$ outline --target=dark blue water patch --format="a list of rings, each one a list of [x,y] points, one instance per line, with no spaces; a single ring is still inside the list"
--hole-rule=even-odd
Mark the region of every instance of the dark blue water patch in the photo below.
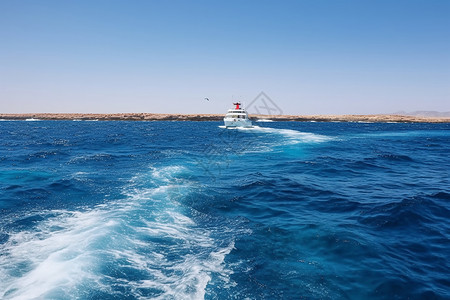
[[[384,163],[379,163],[379,160],[376,158],[364,158],[363,160],[348,162],[347,165],[351,170],[361,170],[369,172],[373,169],[381,169],[387,171],[391,170],[390,169],[388,165],[387,167]]]
[[[408,231],[416,226],[425,223],[435,223],[434,217],[439,219],[450,217],[450,211],[447,207],[440,205],[426,196],[415,196],[415,197],[403,199],[399,202],[382,203],[377,205],[372,205],[372,207],[365,212],[361,221],[366,224],[374,225],[377,227],[381,226],[386,227],[406,227]]]
[[[444,192],[440,192],[436,193],[432,195],[431,194],[431,198],[435,199],[446,200],[450,200],[450,193]]]
[[[385,160],[397,162],[401,162],[405,161],[406,162],[410,162],[414,161],[412,158],[406,155],[387,154],[379,154],[378,157]]]
[[[5,233],[0,232],[0,244],[3,244],[7,242],[9,238],[9,235]]]
[[[14,185],[10,185],[3,188],[6,190],[14,190],[23,188],[25,186],[19,185],[12,184]]]
[[[325,200],[319,200],[312,204],[311,208],[315,209],[320,212],[348,214],[350,216],[360,211],[362,207],[361,203],[346,198],[334,197],[325,197]]]
[[[25,231],[36,226],[38,224],[44,220],[45,220],[45,216],[43,216],[39,214],[29,214],[27,215],[21,216],[17,216],[15,220],[11,223],[6,226],[5,228],[10,229],[21,231]]]
[[[259,224],[254,230],[253,235],[243,239],[235,246],[236,250],[228,256],[231,260],[235,255],[245,258],[241,264],[242,272],[233,275],[237,281],[244,283],[240,292],[244,296],[256,290],[262,299],[285,299],[287,292],[290,298],[312,297],[317,298],[327,298],[332,294],[334,298],[348,298],[347,293],[338,285],[339,274],[336,269],[327,263],[326,257],[348,253],[348,247],[354,248],[355,241],[347,237],[341,240],[335,235],[330,236],[310,232],[309,236],[307,227],[299,228],[298,232],[289,231],[275,227],[267,227]],[[281,287],[288,286],[291,288],[287,291]],[[351,255],[352,251],[347,259],[352,260]]]
[[[24,210],[40,208],[41,209],[45,209],[57,207],[62,208],[72,207],[76,203],[79,205],[86,205],[86,199],[93,200],[95,193],[91,192],[89,187],[77,180],[60,179],[50,180],[50,178],[46,178],[45,180],[28,180],[28,184],[16,185],[15,184],[4,187],[4,191],[2,194],[2,200],[0,200],[0,207],[6,208],[9,210],[17,209]]]
[[[409,199],[405,199],[400,202],[385,204],[377,206],[368,214],[363,214],[360,221],[364,224],[374,226],[375,231],[371,234],[376,236],[382,247],[379,253],[384,253],[383,257],[385,273],[392,274],[390,282],[381,283],[375,292],[382,294],[388,289],[392,289],[392,293],[398,293],[397,289],[401,288],[409,290],[415,299],[417,295],[431,295],[435,298],[441,298],[444,294],[436,293],[436,289],[445,290],[445,285],[438,283],[445,269],[449,266],[445,256],[440,252],[443,247],[448,248],[450,243],[447,237],[450,228],[446,225],[437,227],[434,225],[441,222],[441,214],[448,217],[448,209],[440,206],[424,197],[418,197]],[[398,274],[394,270],[402,271],[402,281],[396,278]],[[398,295],[405,295],[405,291]],[[437,214],[437,210],[442,210]]]

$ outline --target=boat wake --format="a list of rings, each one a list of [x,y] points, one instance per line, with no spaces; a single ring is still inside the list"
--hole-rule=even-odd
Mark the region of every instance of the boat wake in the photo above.
[[[330,141],[336,139],[333,137],[323,135],[299,131],[290,129],[283,129],[273,128],[267,127],[253,126],[249,128],[239,127],[232,127],[218,126],[221,128],[225,128],[231,130],[237,130],[245,132],[254,133],[263,133],[275,135],[278,135],[286,139],[284,145],[288,144],[311,143],[318,143]]]
[[[33,228],[27,231],[10,232],[8,240],[0,246],[0,299],[50,299],[71,297],[76,298],[107,298],[116,294],[128,294],[137,299],[200,299],[204,297],[207,285],[214,276],[226,280],[231,272],[223,266],[224,257],[234,248],[234,241],[225,242],[214,239],[210,230],[199,227],[178,201],[190,193],[191,185],[189,181],[181,179],[178,174],[185,171],[181,166],[170,167],[153,168],[148,172],[133,178],[124,190],[124,199],[100,205],[94,208],[74,211],[64,210],[55,210],[37,213],[30,213],[29,217],[38,220]]]

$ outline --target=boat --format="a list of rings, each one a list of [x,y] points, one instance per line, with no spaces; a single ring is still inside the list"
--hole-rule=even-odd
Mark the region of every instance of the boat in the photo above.
[[[249,128],[253,127],[252,122],[248,116],[248,115],[245,109],[241,107],[241,102],[233,103],[236,107],[233,109],[228,110],[228,111],[224,118],[225,127],[227,128],[232,127],[240,127]]]

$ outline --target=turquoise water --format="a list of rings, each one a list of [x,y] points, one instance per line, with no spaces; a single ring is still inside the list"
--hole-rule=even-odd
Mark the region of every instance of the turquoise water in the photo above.
[[[0,121],[0,299],[407,299],[450,299],[449,261],[450,237],[450,124],[402,124],[271,122],[257,128],[232,130],[220,128],[221,122],[142,122]]]

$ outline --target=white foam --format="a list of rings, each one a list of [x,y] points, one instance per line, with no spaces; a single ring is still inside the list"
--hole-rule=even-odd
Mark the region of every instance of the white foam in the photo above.
[[[169,167],[157,168],[151,168],[152,172],[151,171],[151,176],[157,179],[159,179],[165,182],[167,182],[174,178],[177,174],[186,169],[180,166],[167,166]]]
[[[93,153],[91,154],[82,155],[76,156],[74,157],[69,160],[69,163],[76,163],[81,161],[100,160],[107,159],[111,157],[111,155],[107,153]]]
[[[7,299],[31,299],[43,297],[56,288],[73,289],[75,285],[89,278],[96,277],[89,270],[93,257],[89,249],[89,244],[106,233],[110,223],[105,222],[106,216],[103,211],[78,212],[53,211],[57,216],[40,223],[34,232],[20,232],[13,234],[5,245],[1,248],[0,265],[3,275],[1,280],[4,284],[4,288],[0,289],[0,297]],[[14,269],[10,265],[22,266],[31,269],[27,272],[19,268],[13,272],[25,272],[20,276],[8,275],[8,270]]]
[[[162,256],[155,259],[158,263],[157,268],[152,271],[154,279],[139,280],[134,282],[127,282],[132,285],[134,289],[156,289],[162,291],[162,294],[152,299],[204,299],[207,285],[211,279],[211,273],[224,274],[226,279],[223,281],[227,282],[230,271],[224,273],[223,263],[225,256],[230,253],[234,247],[234,243],[230,243],[228,246],[215,252],[211,252],[209,256],[201,258],[195,255],[187,255],[175,264],[170,263]],[[162,272],[160,266],[164,265],[169,272]],[[173,276],[173,274],[181,274],[178,276]]]
[[[33,230],[10,233],[9,241],[0,246],[0,299],[31,299],[54,298],[58,295],[77,298],[87,290],[115,293],[114,288],[121,287],[132,292],[135,298],[144,299],[140,291],[144,289],[154,289],[158,291],[157,299],[204,299],[206,288],[214,273],[222,280],[227,281],[232,271],[226,269],[223,263],[225,256],[234,248],[232,242],[227,246],[218,246],[210,231],[198,226],[195,221],[184,213],[183,208],[176,200],[190,192],[190,181],[185,182],[176,175],[186,170],[178,165],[160,168],[152,167],[150,171],[134,177],[124,191],[126,199],[99,205],[91,209],[75,211],[55,210],[41,213],[44,221],[39,222]],[[141,273],[143,278],[113,276],[103,273],[109,268],[119,269],[115,274],[121,274],[121,270]]]
[[[254,126],[251,128],[237,128],[240,130],[244,131],[257,132],[274,134],[278,134],[283,136],[288,139],[289,144],[306,143],[317,143],[329,141],[333,139],[332,137],[311,133],[303,132],[295,130],[289,129],[284,129],[265,127]]]

